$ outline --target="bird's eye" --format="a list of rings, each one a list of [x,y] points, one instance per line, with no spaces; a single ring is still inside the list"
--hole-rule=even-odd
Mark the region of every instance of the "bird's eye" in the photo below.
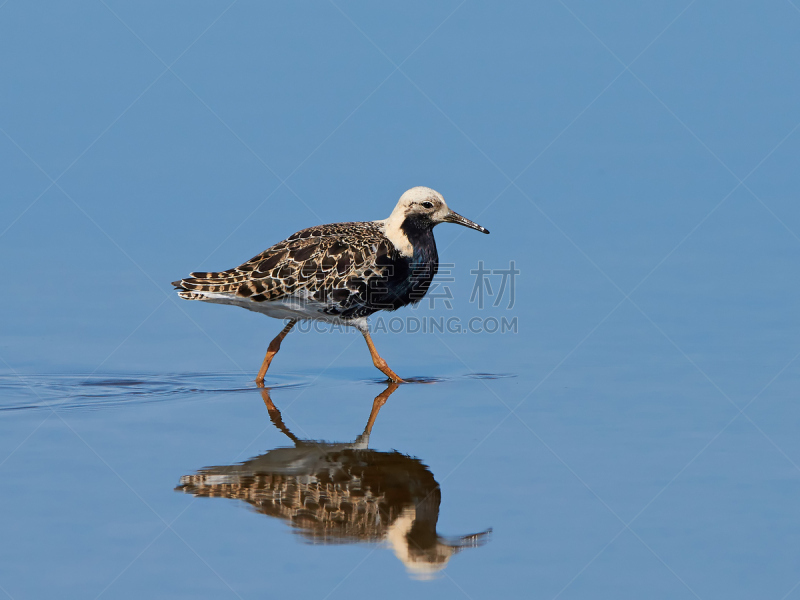
[[[433,208],[433,203],[426,201],[421,204],[423,208],[429,209]]]

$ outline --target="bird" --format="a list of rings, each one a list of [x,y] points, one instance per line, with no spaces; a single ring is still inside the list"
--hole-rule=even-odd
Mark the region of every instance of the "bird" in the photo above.
[[[364,432],[352,442],[336,443],[298,438],[286,426],[266,387],[259,390],[274,425],[293,442],[293,446],[276,448],[238,464],[206,467],[192,474],[182,476],[175,491],[199,497],[218,497],[244,501],[257,513],[279,519],[291,525],[294,532],[313,544],[336,544],[385,542],[415,579],[430,579],[446,567],[451,557],[465,549],[482,546],[489,540],[492,530],[454,537],[443,537],[436,531],[441,502],[441,489],[429,467],[417,458],[395,451],[380,451],[368,448],[371,431],[380,410],[399,384],[391,383],[374,400]]]
[[[172,282],[181,299],[234,305],[289,322],[270,343],[255,382],[263,387],[264,378],[284,339],[300,320],[309,319],[355,327],[364,337],[374,365],[392,382],[404,382],[378,353],[369,333],[368,316],[382,310],[393,311],[422,300],[438,270],[438,255],[432,228],[441,223],[454,223],[488,234],[487,229],[451,210],[440,193],[428,187],[418,186],[404,192],[388,218],[374,221],[333,223],[311,227],[297,232],[237,267],[219,272],[192,272],[189,277]]]

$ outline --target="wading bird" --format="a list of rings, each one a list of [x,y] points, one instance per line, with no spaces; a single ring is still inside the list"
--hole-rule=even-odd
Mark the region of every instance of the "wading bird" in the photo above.
[[[260,385],[282,341],[300,319],[311,319],[356,327],[366,340],[374,365],[393,382],[403,381],[378,354],[369,333],[367,317],[380,310],[395,310],[405,305],[417,303],[424,297],[438,269],[438,256],[432,229],[439,223],[455,223],[489,234],[488,230],[449,209],[440,193],[426,187],[416,187],[404,192],[389,218],[377,221],[326,224],[305,229],[276,244],[238,267],[220,272],[194,272],[188,277],[172,283],[182,299],[235,305],[276,318],[288,320],[287,325],[271,342],[255,381]]]

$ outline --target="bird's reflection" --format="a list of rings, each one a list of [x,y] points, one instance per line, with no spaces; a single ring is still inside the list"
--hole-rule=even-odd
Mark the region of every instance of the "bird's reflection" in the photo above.
[[[286,520],[301,535],[312,543],[331,544],[386,541],[414,577],[427,578],[444,568],[452,556],[464,548],[483,545],[491,530],[450,539],[439,536],[436,530],[441,498],[440,488],[430,470],[420,460],[395,451],[385,452],[368,449],[370,433],[380,409],[398,386],[393,384],[375,398],[364,432],[351,443],[332,443],[298,439],[285,425],[266,388],[260,389],[273,424],[293,441],[295,447],[279,447],[237,465],[207,467],[192,475],[183,476],[176,490],[202,497],[220,497],[244,500],[260,513]]]

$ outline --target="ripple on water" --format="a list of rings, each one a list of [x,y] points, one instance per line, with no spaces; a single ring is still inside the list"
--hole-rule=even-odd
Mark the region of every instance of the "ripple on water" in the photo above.
[[[517,376],[515,374],[507,373],[471,373],[463,376],[468,379],[487,380],[494,380],[498,379],[513,378]]]
[[[469,373],[462,375],[455,375],[447,377],[436,377],[430,376],[408,377],[404,377],[404,383],[409,384],[430,384],[452,382],[466,379],[473,380],[493,380],[517,377],[515,374],[501,373]],[[386,383],[387,379],[371,379],[367,381],[377,383]]]
[[[60,410],[90,410],[191,398],[199,395],[250,392],[256,387],[249,374],[196,374],[111,376],[105,375],[64,375],[0,376],[0,412],[26,410],[49,410],[56,407]],[[270,383],[270,388],[290,388],[307,386],[310,382],[305,378],[280,378]]]
[[[252,392],[256,387],[249,374],[201,374],[113,375],[105,374],[91,375],[67,374],[26,376],[6,375],[0,376],[0,412],[27,410],[49,410],[57,407],[59,411],[78,410],[92,410],[167,401],[188,400],[210,394],[222,394]],[[516,377],[512,374],[471,373],[446,377],[411,377],[406,379],[406,384],[436,384],[465,380],[486,380]],[[290,375],[284,377],[278,376],[267,385],[273,389],[307,387],[315,381],[314,376]],[[385,380],[369,379],[370,383],[385,383]]]

